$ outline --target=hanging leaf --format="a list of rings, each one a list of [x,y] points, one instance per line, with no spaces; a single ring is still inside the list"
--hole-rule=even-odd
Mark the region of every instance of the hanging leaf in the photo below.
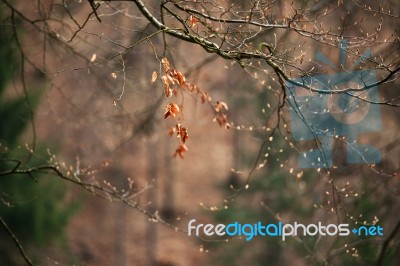
[[[176,130],[177,136],[181,138],[182,143],[185,143],[188,139],[189,138],[188,134],[187,129],[180,124],[177,124],[176,126]]]
[[[179,85],[184,85],[186,80],[184,76],[181,72],[177,71],[176,74],[176,76],[175,76],[177,80]]]
[[[222,110],[228,111],[228,107],[226,103],[225,102],[217,101],[215,106],[214,107],[214,108],[216,112],[220,112]]]
[[[161,61],[161,62],[163,65],[164,71],[167,72],[170,70],[170,66],[169,62],[167,58],[163,58]]]
[[[180,110],[179,106],[177,104],[173,103],[169,103],[166,107],[166,111],[164,115],[164,119],[169,118],[167,117],[175,118],[176,115],[179,114]]]
[[[196,17],[195,17],[192,15],[190,15],[189,18],[189,27],[193,27],[197,24],[197,20]]]
[[[173,93],[172,89],[168,86],[166,85],[164,89],[164,90],[166,97],[170,97],[174,94]]]
[[[183,154],[187,151],[188,151],[188,149],[185,144],[181,143],[180,144],[176,150],[173,156],[174,157],[178,156],[183,159],[184,158]]]
[[[151,83],[154,83],[156,81],[157,77],[157,72],[155,71],[153,71],[151,79]]]
[[[214,122],[218,122],[219,126],[224,127],[227,129],[228,129],[232,126],[228,123],[226,114],[218,114],[213,120]]]
[[[211,101],[211,97],[209,96],[207,92],[202,92],[201,95],[201,101],[203,104],[207,102],[210,102]]]

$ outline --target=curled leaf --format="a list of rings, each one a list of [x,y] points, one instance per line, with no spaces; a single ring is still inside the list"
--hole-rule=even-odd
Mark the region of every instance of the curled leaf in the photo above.
[[[169,81],[166,75],[163,75],[161,78],[162,83],[165,85],[169,85]]]
[[[169,62],[167,58],[163,58],[161,61],[161,62],[163,65],[164,71],[167,72],[170,70],[170,66]]]
[[[228,107],[226,103],[225,102],[217,101],[215,106],[214,107],[214,108],[216,112],[220,112],[222,110],[228,111]]]
[[[179,85],[184,85],[186,80],[184,76],[181,72],[177,71],[176,74],[176,76],[175,76],[177,80]]]
[[[172,89],[168,86],[166,86],[165,85],[164,92],[166,96],[167,97],[171,97],[173,93]]]
[[[161,78],[162,83],[165,85],[164,88],[164,92],[166,96],[167,97],[171,97],[173,93],[171,88],[170,87],[170,83],[173,83],[173,81],[169,75],[163,75]]]
[[[179,114],[180,110],[179,106],[177,104],[173,103],[169,103],[166,107],[166,111],[164,115],[164,119],[169,118],[167,117],[175,118],[176,115]]]
[[[184,143],[188,140],[189,136],[186,128],[181,125],[182,124],[177,124],[176,127],[176,132],[178,137],[180,137],[181,141]]]

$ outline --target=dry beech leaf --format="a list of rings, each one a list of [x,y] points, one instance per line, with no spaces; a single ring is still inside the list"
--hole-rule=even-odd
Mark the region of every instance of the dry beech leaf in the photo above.
[[[189,27],[194,27],[197,23],[197,19],[192,15],[190,15],[189,18]]]
[[[175,84],[175,82],[173,78],[169,75],[167,75],[167,78],[170,83]]]
[[[164,89],[164,90],[166,97],[171,97],[173,93],[172,89],[170,87],[166,85]]]
[[[189,136],[186,128],[181,125],[182,124],[177,124],[176,126],[176,130],[177,136],[181,138],[182,143],[186,143],[187,139],[188,141]]]
[[[215,106],[214,108],[216,112],[220,112],[222,110],[228,111],[228,107],[226,103],[225,102],[217,101]]]
[[[170,70],[170,66],[169,62],[167,58],[163,58],[161,61],[161,62],[163,65],[164,71],[167,72]]]
[[[167,117],[175,118],[178,113],[179,115],[180,110],[179,106],[177,104],[173,103],[169,103],[166,107],[166,111],[164,115],[164,119],[169,118]]]
[[[172,89],[170,88],[170,84],[171,80],[169,76],[165,75],[164,74],[161,78],[161,80],[164,85],[164,92],[166,96],[167,97],[171,97],[173,93]]]
[[[179,85],[184,85],[186,80],[184,76],[181,72],[177,71],[176,75],[176,79],[177,79]]]
[[[219,126],[224,127],[227,129],[229,129],[231,125],[229,124],[227,120],[227,116],[224,114],[220,114],[212,120],[217,122],[218,122]]]
[[[168,73],[167,75],[163,75],[161,78],[161,79],[163,83],[164,84],[166,85],[175,84],[174,80]]]
[[[161,77],[161,81],[164,83],[162,84],[169,85],[169,81],[166,75],[164,75]]]
[[[229,129],[232,125],[228,122],[227,117],[228,106],[225,102],[217,101],[215,103],[211,103],[212,100],[210,96],[199,87],[186,81],[185,77],[182,73],[171,67],[169,62],[165,57],[161,61],[164,71],[161,75],[160,79],[164,86],[164,92],[167,98],[177,94],[178,90],[192,93],[200,97],[202,103],[209,103],[212,109],[216,112],[213,121],[217,122],[222,127]],[[176,125],[168,129],[168,135],[171,136],[175,135],[179,140],[179,144],[172,157],[177,157],[184,158],[184,154],[188,149],[185,144],[189,138],[188,130],[178,122]],[[183,114],[182,107],[172,102],[166,105],[165,110],[164,119],[170,118],[173,119],[180,120],[181,116],[176,119],[176,116]],[[197,22],[196,18],[190,15],[190,26],[194,26]],[[152,84],[157,78],[157,73],[155,70],[152,75]]]
[[[170,103],[171,112],[175,114],[178,114],[180,111],[180,109],[178,105],[174,103]]]
[[[157,72],[155,71],[153,71],[151,79],[151,83],[154,83],[156,81],[157,77]]]
[[[183,159],[184,158],[183,154],[187,151],[188,151],[188,149],[185,144],[181,143],[180,144],[176,150],[173,156],[174,157],[178,156]]]
[[[203,92],[201,95],[201,101],[204,105],[204,103],[209,102],[211,101],[211,97],[209,96],[207,92]]]

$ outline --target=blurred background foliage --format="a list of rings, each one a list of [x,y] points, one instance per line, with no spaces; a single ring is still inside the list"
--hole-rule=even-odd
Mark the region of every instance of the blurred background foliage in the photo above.
[[[278,114],[276,107],[282,97],[280,84],[265,64],[257,64],[256,60],[243,68],[236,63],[205,52],[203,48],[166,35],[149,24],[131,1],[98,2],[102,22],[97,21],[87,1],[33,1],[31,6],[22,1],[13,1],[15,7],[29,18],[43,19],[44,28],[36,28],[26,21],[15,24],[26,58],[51,73],[32,70],[25,74],[28,86],[26,95],[21,88],[20,54],[11,26],[21,18],[2,20],[0,31],[0,76],[0,173],[14,168],[19,160],[21,169],[54,163],[46,149],[57,150],[66,163],[65,169],[72,175],[80,163],[81,180],[120,190],[117,196],[126,195],[132,205],[104,201],[96,197],[87,197],[81,212],[76,212],[80,204],[70,200],[80,193],[55,175],[0,175],[0,214],[36,262],[51,261],[72,262],[94,265],[372,265],[378,256],[384,239],[347,237],[343,239],[310,237],[290,238],[284,242],[278,237],[256,237],[249,242],[243,239],[213,240],[190,237],[173,229],[186,229],[188,220],[195,218],[200,222],[221,223],[275,223],[279,221],[309,223],[338,223],[337,214],[343,223],[371,223],[376,215],[389,233],[397,221],[399,176],[385,176],[371,170],[371,165],[348,165],[343,158],[344,150],[336,141],[335,169],[329,169],[342,196],[338,211],[333,208],[330,180],[315,169],[304,170],[297,167],[298,151],[290,146],[291,136],[287,108]],[[171,119],[163,120],[164,107],[168,100],[164,98],[160,72],[156,81],[151,82],[152,73],[159,71],[161,57],[166,55],[173,67],[185,74],[187,80],[206,91],[216,101],[225,101],[229,107],[228,120],[236,125],[227,131],[213,122],[213,113],[192,94],[183,92],[171,98],[183,107],[182,124],[189,129],[188,151],[183,160],[171,158],[177,143],[166,133],[173,124]],[[322,44],[281,29],[269,29],[254,42],[277,43],[276,56],[284,62],[300,54],[297,47],[307,50],[309,56],[320,50],[331,59],[340,58],[336,47]],[[366,136],[363,141],[377,144],[385,158],[377,168],[390,172],[398,169],[398,134],[399,116],[394,107],[381,106],[386,130]],[[321,12],[329,6],[333,14],[321,23],[333,28],[339,25],[338,16],[346,13],[346,23],[364,22],[367,27],[379,23],[379,17],[348,2],[336,8],[339,1],[295,1]],[[21,257],[7,232],[1,228],[0,233],[0,265],[24,265]],[[382,265],[395,265],[399,259],[399,237],[388,246]],[[271,20],[290,13],[289,1],[271,1]],[[266,1],[220,1],[221,6],[235,4],[239,10],[248,10],[253,3],[270,4]],[[387,99],[395,98],[397,81],[381,85],[380,94]],[[31,124],[33,112],[40,133],[33,154]],[[159,10],[160,1],[145,1],[152,13]],[[390,33],[396,29],[394,19],[382,27]],[[379,57],[386,46],[376,46],[373,53]],[[245,187],[250,170],[249,188],[237,193],[236,189]],[[164,226],[154,218],[166,219],[170,226]],[[221,25],[211,24],[210,30],[217,30]],[[277,114],[281,117],[280,126],[276,128]],[[138,206],[148,213],[138,212],[133,206]],[[174,20],[174,16],[166,16],[166,23]],[[55,253],[51,252],[55,246],[62,246]],[[204,206],[219,206],[218,211]],[[231,30],[245,33],[235,26]],[[2,7],[11,12],[2,0]],[[309,147],[300,143],[296,148]],[[385,1],[390,6],[395,1]],[[109,196],[110,201],[119,200]]]
[[[78,206],[77,202],[67,202],[67,184],[51,176],[32,174],[31,176],[18,174],[9,174],[0,177],[0,215],[18,239],[23,247],[32,252],[39,247],[43,248],[57,241],[61,243],[67,222],[76,210]],[[40,100],[40,95],[18,96],[7,95],[6,88],[12,85],[11,80],[19,73],[18,56],[14,50],[12,35],[9,27],[4,26],[3,22],[0,26],[0,82],[0,173],[14,169],[19,163],[21,168],[28,169],[46,164],[49,156],[45,150],[37,149],[31,153],[28,145],[22,146],[24,132],[31,123],[31,114]],[[8,233],[1,227],[0,232],[0,261],[2,265],[26,265]],[[42,261],[38,257],[34,257],[34,261]],[[28,105],[26,97],[30,97]]]
[[[215,219],[215,223],[229,224],[237,221],[241,224],[254,224],[260,221],[263,225],[288,221],[306,224],[322,222],[322,224],[337,223],[336,218],[321,210],[329,199],[327,195],[321,195],[318,189],[323,181],[318,171],[314,169],[291,170],[294,151],[286,148],[287,143],[278,131],[286,131],[285,121],[281,121],[276,131],[260,133],[256,131],[251,135],[256,141],[265,140],[260,152],[261,160],[255,160],[255,155],[254,148],[234,142],[235,166],[249,169],[260,167],[252,165],[257,161],[264,165],[250,176],[251,180],[249,188],[243,190],[244,184],[239,182],[239,174],[233,173],[227,177],[227,183],[220,187],[228,202],[227,209],[211,210]],[[313,236],[303,236],[296,238],[287,238],[284,242],[280,237],[262,236],[256,236],[250,241],[245,241],[246,236],[230,238],[227,243],[223,240],[203,242],[205,248],[214,251],[208,262],[218,265],[267,265],[292,265],[303,264],[295,259],[304,255],[306,265],[372,265],[376,262],[378,254],[374,240],[366,236],[356,237],[351,235],[342,239],[336,239],[332,237],[320,238]],[[265,120],[266,112],[265,107],[273,97],[267,86],[264,90],[254,93],[253,97],[230,97],[230,106],[236,106],[240,111],[240,117],[243,121],[235,121],[239,123],[250,121],[254,124],[259,124]],[[360,197],[356,197],[347,207],[356,208],[358,213],[362,213],[362,220],[373,221],[376,210],[385,202],[372,197],[364,192]],[[383,260],[382,265],[396,265],[395,255],[397,247],[393,246]],[[341,250],[340,254],[332,257],[322,255],[316,248],[321,247],[328,253],[333,249]],[[249,88],[258,85],[246,82],[238,87],[238,95],[243,95]],[[341,248],[353,241],[358,244],[356,250]],[[346,216],[341,223],[349,223],[350,227],[357,226],[352,219]],[[347,173],[335,176],[335,181],[339,183],[347,178]],[[327,250],[325,244],[334,241],[334,245]],[[390,218],[390,213],[379,217],[383,220]],[[362,191],[368,191],[370,187],[366,183]],[[339,256],[346,253],[353,254],[348,256]],[[239,80],[245,80],[239,74]],[[239,130],[233,134],[241,134]],[[329,186],[326,193],[330,193]]]

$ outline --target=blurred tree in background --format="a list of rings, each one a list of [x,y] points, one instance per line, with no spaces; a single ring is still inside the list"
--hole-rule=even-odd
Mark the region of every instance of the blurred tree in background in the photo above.
[[[0,128],[1,149],[0,168],[1,216],[22,243],[42,243],[59,234],[72,210],[67,199],[69,194],[57,182],[71,183],[74,196],[81,190],[97,196],[88,199],[83,210],[70,223],[67,236],[73,255],[82,263],[92,265],[197,265],[211,264],[230,265],[393,265],[399,260],[400,222],[398,215],[400,192],[399,159],[400,145],[399,86],[400,64],[399,1],[283,0],[222,0],[165,0],[96,1],[54,0],[23,1],[0,0],[0,7],[4,15],[0,55],[7,64],[1,65]],[[258,237],[249,242],[239,238],[210,239],[202,235],[195,239],[186,237],[187,222],[194,218],[200,223],[221,223],[291,222],[335,224],[346,223],[351,227],[378,225],[384,227],[385,235],[373,237],[343,237],[299,236],[282,241],[278,238]],[[0,244],[4,255],[13,248],[10,236]],[[47,148],[57,147],[57,155],[42,152],[41,145]],[[25,211],[31,226],[16,220]],[[40,248],[31,256],[46,257],[46,248]],[[70,259],[53,254],[50,259],[64,261]]]
[[[319,187],[326,187],[325,181],[319,177],[318,172],[308,169],[296,171],[295,166],[286,164],[291,160],[292,153],[285,149],[285,143],[280,136],[279,131],[285,128],[274,128],[268,121],[266,125],[272,128],[265,133],[255,131],[251,133],[253,140],[266,140],[261,146],[259,153],[260,158],[255,160],[254,148],[234,143],[236,159],[232,166],[251,169],[247,178],[251,178],[252,182],[242,195],[238,196],[245,184],[239,182],[241,173],[234,171],[228,176],[227,183],[222,186],[222,190],[226,193],[225,202],[232,202],[219,210],[209,208],[218,223],[227,224],[238,222],[242,224],[254,224],[260,221],[262,225],[292,222],[307,224],[322,222],[324,224],[337,223],[336,218],[329,215],[329,210],[322,208],[329,200],[329,190],[325,191],[325,195],[320,194]],[[205,248],[218,251],[210,258],[210,263],[217,265],[264,265],[267,261],[274,265],[298,265],[300,257],[305,256],[305,265],[373,265],[376,261],[378,254],[376,247],[375,240],[364,236],[360,238],[349,236],[346,240],[332,237],[318,238],[311,236],[289,238],[284,243],[280,237],[262,236],[255,237],[249,242],[243,240],[247,237],[243,236],[238,240],[234,238],[227,241],[204,243]],[[239,125],[249,120],[253,124],[260,124],[266,117],[270,117],[271,108],[264,108],[271,105],[269,99],[273,98],[270,90],[266,89],[253,94],[252,97],[241,97],[229,96],[229,106],[238,106],[242,110],[239,121],[234,122]],[[373,199],[366,193],[348,205],[354,207],[363,215],[359,218],[374,220],[374,216],[379,206],[385,206],[385,200]],[[388,252],[381,265],[395,265],[397,248],[395,244]],[[238,92],[247,90],[251,87],[257,87],[256,83],[240,82],[244,80],[243,76],[237,76]],[[245,128],[234,132],[241,135],[238,139],[243,139],[249,130]],[[341,248],[351,242],[356,243],[355,248]],[[347,180],[345,176],[337,175],[336,180]],[[352,225],[353,220],[348,217],[343,221]],[[347,253],[357,253],[357,256],[342,256]],[[370,187],[366,184],[362,191],[369,191]],[[391,215],[384,215],[380,219],[389,219]]]
[[[67,203],[66,198],[66,185],[53,177],[33,173],[28,176],[15,173],[8,173],[10,169],[21,167],[29,168],[47,164],[49,155],[44,151],[36,150],[34,154],[28,151],[32,148],[20,146],[24,131],[31,122],[31,114],[34,110],[39,100],[39,95],[21,96],[7,95],[6,88],[11,85],[10,81],[15,77],[15,73],[19,73],[19,66],[10,28],[4,26],[4,20],[0,27],[0,60],[3,64],[0,64],[0,202],[0,216],[3,223],[0,232],[0,260],[3,265],[25,265],[9,233],[4,227],[8,226],[23,246],[30,251],[47,246],[57,240],[62,240],[66,224],[76,208],[75,204]],[[43,258],[36,257],[34,261],[42,261]],[[28,103],[26,97],[30,97]]]

